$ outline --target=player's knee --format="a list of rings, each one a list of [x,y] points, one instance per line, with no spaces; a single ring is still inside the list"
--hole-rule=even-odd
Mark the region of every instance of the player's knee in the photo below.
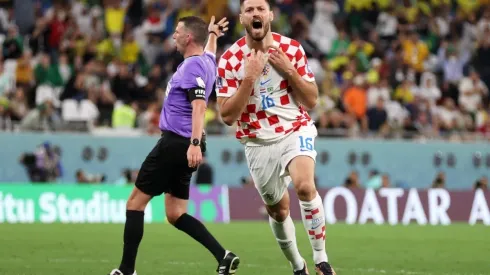
[[[295,184],[296,194],[297,192],[298,198],[302,201],[310,201],[314,199],[317,193],[316,188],[313,182],[306,180],[301,180],[296,183]]]
[[[282,222],[288,217],[289,213],[289,209],[285,208],[283,208],[267,207],[267,211],[270,217],[276,221],[278,222]]]
[[[144,211],[147,205],[151,198],[151,196],[145,194],[141,191],[139,189],[135,188],[131,194],[127,201],[126,208],[127,210]]]
[[[166,215],[167,219],[170,224],[175,225],[175,224],[180,217],[186,212],[179,209],[166,209]]]

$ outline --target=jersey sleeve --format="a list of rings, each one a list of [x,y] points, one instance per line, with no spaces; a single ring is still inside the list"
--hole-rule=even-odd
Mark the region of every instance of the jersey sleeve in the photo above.
[[[215,66],[216,66],[216,55],[214,53],[207,51],[205,51],[205,55],[212,61]]]
[[[314,82],[315,80],[314,74],[310,68],[308,62],[304,49],[300,44],[295,55],[295,60],[296,60],[295,64],[294,64],[297,71],[303,79],[309,82]]]
[[[232,67],[228,59],[222,56],[218,64],[216,83],[216,95],[219,97],[230,97],[235,94],[238,88],[238,81],[234,75],[232,69]]]
[[[191,102],[196,99],[201,99],[206,100],[206,90],[209,90],[213,87],[207,89],[206,84],[206,73],[202,64],[197,59],[188,61],[184,68],[184,75],[181,82],[181,88],[186,91],[187,91],[189,100]]]

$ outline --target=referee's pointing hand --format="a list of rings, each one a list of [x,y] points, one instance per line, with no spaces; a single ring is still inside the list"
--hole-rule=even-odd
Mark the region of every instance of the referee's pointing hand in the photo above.
[[[188,163],[189,167],[195,168],[201,164],[202,160],[202,155],[201,148],[200,146],[190,145],[188,151],[187,150],[187,155]]]

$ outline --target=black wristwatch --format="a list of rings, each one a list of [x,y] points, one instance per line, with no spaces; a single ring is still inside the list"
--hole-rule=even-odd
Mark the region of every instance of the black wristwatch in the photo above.
[[[200,140],[196,138],[192,140],[191,143],[191,144],[195,146],[199,146],[200,144]]]

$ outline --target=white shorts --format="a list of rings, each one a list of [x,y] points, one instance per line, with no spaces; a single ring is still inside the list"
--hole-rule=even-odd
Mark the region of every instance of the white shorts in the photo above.
[[[314,147],[314,142],[317,135],[317,130],[315,126],[311,125],[312,126],[302,127],[298,132],[294,132],[285,138],[276,143],[262,146],[245,146],[245,153],[249,169],[255,185],[266,205],[275,205],[281,200],[291,181],[287,167],[293,158],[304,155],[311,157],[315,162],[317,154]]]

